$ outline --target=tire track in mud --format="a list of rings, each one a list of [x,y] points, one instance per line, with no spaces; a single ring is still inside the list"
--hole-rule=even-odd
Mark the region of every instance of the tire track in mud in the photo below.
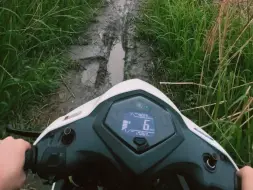
[[[57,91],[47,100],[47,104],[41,108],[31,111],[31,120],[34,126],[42,126],[42,129],[59,117],[66,114],[77,107],[100,95],[116,84],[124,80],[132,78],[139,78],[145,81],[149,81],[148,71],[152,66],[151,58],[148,49],[148,45],[142,42],[136,41],[135,36],[135,27],[134,22],[140,7],[140,2],[137,0],[107,0],[98,15],[85,33],[79,36],[75,45],[70,46],[68,55],[73,62],[70,70],[68,70],[66,76],[62,77],[63,82]],[[25,189],[34,189],[47,190],[51,188],[47,185],[43,185],[43,180],[39,179],[38,176],[28,175],[28,181]]]
[[[39,109],[39,117],[36,110],[32,112],[36,113],[31,117],[34,125],[46,127],[50,123],[59,117],[67,113],[75,108],[100,95],[116,84],[124,80],[132,78],[139,78],[145,81],[149,81],[147,70],[152,66],[147,44],[135,40],[135,27],[134,22],[140,7],[140,2],[137,0],[107,0],[97,16],[86,32],[78,37],[75,45],[70,46],[68,55],[73,61],[72,67],[63,78],[63,83],[54,95],[51,96],[47,104],[43,109]]]

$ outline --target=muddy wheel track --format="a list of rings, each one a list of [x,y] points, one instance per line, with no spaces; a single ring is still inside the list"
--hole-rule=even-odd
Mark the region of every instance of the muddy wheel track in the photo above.
[[[44,128],[51,122],[79,106],[100,95],[116,84],[124,80],[132,78],[138,78],[150,82],[149,79],[148,71],[152,66],[151,58],[149,52],[148,45],[142,42],[136,41],[135,27],[134,22],[139,10],[140,4],[139,0],[106,0],[100,12],[86,32],[78,37],[76,44],[70,46],[68,55],[72,61],[72,65],[65,76],[62,77],[63,82],[57,91],[48,99],[46,99],[46,107],[44,104],[43,108],[34,108],[30,113],[34,126],[41,126],[40,130]],[[27,188],[40,189],[45,190],[51,187],[45,186],[38,177],[30,175]]]
[[[135,27],[134,22],[139,10],[140,2],[137,0],[107,0],[103,7],[86,32],[77,38],[77,43],[71,46],[70,46],[68,55],[73,62],[71,67],[63,78],[64,82],[53,96],[46,100],[49,106],[44,106],[43,109],[33,110],[31,115],[34,119],[34,125],[37,126],[45,127],[54,120],[86,102],[102,94],[112,86],[124,80],[132,78],[139,78],[149,82],[149,78],[147,68],[151,66],[151,58],[148,50],[148,46],[143,43],[136,40]],[[35,116],[38,111],[41,113],[39,117]]]

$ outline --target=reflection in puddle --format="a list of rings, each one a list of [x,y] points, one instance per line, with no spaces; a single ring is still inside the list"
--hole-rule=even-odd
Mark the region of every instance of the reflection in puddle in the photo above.
[[[124,51],[121,43],[117,43],[112,49],[110,53],[109,62],[108,60],[107,69],[108,73],[109,71],[110,77],[110,81],[112,85],[114,85],[118,83],[123,81],[124,77],[124,63],[125,53]]]

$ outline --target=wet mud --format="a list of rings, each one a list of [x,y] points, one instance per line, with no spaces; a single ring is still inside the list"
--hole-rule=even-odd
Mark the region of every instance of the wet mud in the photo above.
[[[151,60],[148,47],[145,43],[136,40],[135,19],[138,15],[141,3],[137,0],[107,0],[92,24],[91,24],[86,33],[78,37],[76,44],[69,47],[67,56],[71,58],[72,62],[71,67],[67,72],[65,76],[62,76],[62,83],[59,89],[47,101],[45,105],[37,110],[33,111],[32,118],[34,125],[44,128],[60,116],[64,115],[77,107],[100,95],[119,82],[132,78],[139,78],[145,81],[151,81],[147,71],[153,66]],[[38,117],[38,112],[40,113]]]
[[[52,94],[45,105],[37,110],[33,111],[32,118],[33,125],[41,126],[41,130],[60,116],[64,115],[77,107],[100,95],[116,84],[124,80],[134,78],[138,78],[150,82],[150,78],[147,71],[152,68],[152,64],[148,46],[144,42],[136,41],[136,32],[135,19],[138,15],[141,3],[137,0],[107,0],[102,8],[86,32],[78,37],[76,44],[70,46],[67,56],[71,58],[72,62],[71,67],[67,72],[65,76],[62,76],[62,83],[56,93]],[[42,185],[37,179],[33,179],[30,175],[28,182],[36,185],[30,185],[29,188],[44,189],[48,189],[48,187]]]

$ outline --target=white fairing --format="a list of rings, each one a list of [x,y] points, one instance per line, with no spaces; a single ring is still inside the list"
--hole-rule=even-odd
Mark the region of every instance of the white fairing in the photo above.
[[[120,83],[116,85],[99,97],[96,98],[77,108],[64,116],[60,117],[47,127],[41,134],[34,143],[34,146],[49,132],[73,122],[87,116],[102,102],[110,98],[119,94],[131,91],[138,90],[142,90],[147,92],[153,95],[167,103],[181,115],[188,128],[195,134],[220,151],[226,155],[237,170],[239,169],[232,159],[219,143],[218,143],[203,130],[194,123],[189,119],[182,114],[170,99],[159,90],[153,86],[141,80],[137,79],[132,79]]]

